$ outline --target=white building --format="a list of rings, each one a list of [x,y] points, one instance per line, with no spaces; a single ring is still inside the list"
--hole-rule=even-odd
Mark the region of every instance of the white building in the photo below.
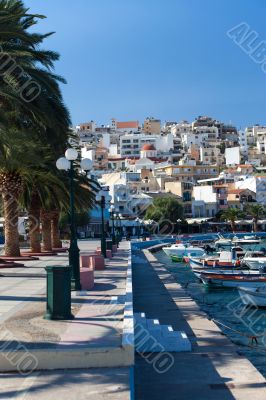
[[[230,148],[226,148],[225,151],[226,165],[235,165],[240,164],[240,147],[232,147]]]
[[[215,216],[218,210],[217,194],[213,191],[213,187],[208,185],[203,185],[199,186],[194,186],[193,191],[192,210],[192,214],[194,218],[206,217],[206,218]]]
[[[235,182],[235,184],[236,188],[243,189],[249,189],[254,192],[256,193],[256,201],[261,204],[266,205],[266,176],[260,175],[262,176],[251,176],[241,180]]]
[[[216,147],[209,147],[211,146],[205,147],[201,146],[200,149],[200,160],[203,164],[210,165],[216,164],[219,165],[223,164],[224,161],[224,157],[221,155],[220,148]]]
[[[136,157],[140,156],[140,152],[144,145],[147,144],[153,145],[155,149],[157,149],[158,153],[162,153],[167,152],[174,148],[173,139],[173,135],[171,134],[146,135],[144,134],[127,134],[120,137],[120,152],[121,156]]]
[[[242,130],[239,130],[238,133],[239,138],[240,152],[245,156],[249,155],[248,154],[248,145],[247,132]]]
[[[192,128],[191,124],[187,121],[182,121],[178,123],[171,126],[171,133],[175,136],[180,136],[182,134],[192,132]]]

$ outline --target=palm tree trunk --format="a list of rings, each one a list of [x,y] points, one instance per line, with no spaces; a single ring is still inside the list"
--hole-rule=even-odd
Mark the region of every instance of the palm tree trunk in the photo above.
[[[235,221],[232,220],[230,221],[231,225],[232,232],[235,232],[236,230],[236,226]]]
[[[258,220],[259,219],[255,218],[253,220],[253,226],[254,232],[258,232]]]
[[[33,192],[32,195],[30,205],[28,212],[29,222],[29,227],[30,247],[30,251],[34,253],[38,253],[41,252],[41,245],[40,224],[40,201],[39,197],[37,193]]]
[[[5,224],[4,233],[5,231],[5,255],[11,257],[19,257],[20,255],[19,239],[18,226],[18,218],[19,214],[18,209],[18,200],[15,195],[11,195],[5,192],[2,195],[4,212]]]
[[[42,209],[41,211],[41,215],[42,235],[42,250],[45,251],[52,251],[51,229],[51,216],[50,212]]]
[[[62,248],[62,243],[60,239],[59,222],[59,216],[60,214],[58,210],[54,210],[52,215],[51,226],[51,232],[52,248]]]

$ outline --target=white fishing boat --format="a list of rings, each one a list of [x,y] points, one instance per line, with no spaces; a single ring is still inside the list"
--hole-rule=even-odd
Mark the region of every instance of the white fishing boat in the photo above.
[[[177,260],[183,261],[183,257],[189,255],[195,257],[205,256],[205,252],[202,248],[184,244],[185,243],[176,243],[168,247],[167,246],[162,248],[166,255],[170,257],[174,256],[177,262]]]
[[[196,268],[198,269],[193,269],[193,272],[197,278],[201,280],[201,274],[202,272],[209,273],[213,273],[214,271],[214,269],[213,268],[209,269],[203,268]],[[216,275],[217,274],[221,274],[224,273],[224,270],[220,269],[219,269],[215,270]],[[234,273],[234,270],[230,270],[231,273]]]
[[[238,291],[241,299],[244,304],[247,305],[257,307],[266,307],[266,285],[259,287],[251,287],[247,288],[243,287],[238,287]]]
[[[218,239],[214,242],[215,246],[219,246],[217,247],[224,246],[231,246],[232,242],[233,241],[229,238],[225,238],[223,235],[219,234],[218,235]]]
[[[242,259],[241,263],[247,265],[250,269],[255,270],[257,270],[266,266],[266,256],[264,252],[258,251],[253,251],[251,252],[246,252],[246,253]]]
[[[232,238],[226,238],[220,234],[218,236],[218,240],[215,241],[215,246],[219,247],[230,246],[235,246],[240,245],[238,246],[245,245],[255,245],[260,243],[262,239],[254,235],[249,235],[251,236],[246,235],[242,237],[239,237],[235,236]]]
[[[242,238],[240,238],[236,236],[234,236],[232,240],[232,244],[237,245],[255,245],[260,243],[261,242],[261,238],[254,236],[245,236]]]
[[[198,259],[190,256],[188,259],[190,267],[194,270],[195,269],[213,268],[228,269],[239,268],[240,266],[240,261],[236,259],[236,252],[232,250],[233,251],[221,251],[218,256],[207,256],[198,258]]]

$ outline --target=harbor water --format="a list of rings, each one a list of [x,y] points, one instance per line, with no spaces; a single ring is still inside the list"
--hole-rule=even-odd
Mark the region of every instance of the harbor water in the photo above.
[[[207,313],[210,318],[214,319],[217,324],[220,328],[231,340],[238,348],[239,353],[245,355],[262,374],[266,377],[266,309],[259,309],[252,307],[245,307],[240,298],[237,289],[221,288],[213,288],[204,286],[196,277],[191,269],[187,264],[172,262],[170,258],[162,251],[154,254],[158,261],[164,264],[167,269],[174,277],[178,283],[185,287],[189,295],[197,302],[201,309]],[[254,337],[252,341],[251,335]]]

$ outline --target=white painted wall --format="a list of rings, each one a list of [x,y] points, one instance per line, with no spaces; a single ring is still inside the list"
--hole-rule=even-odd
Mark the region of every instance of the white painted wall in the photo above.
[[[240,164],[240,148],[238,147],[234,147],[230,148],[226,148],[225,151],[226,165],[229,165]]]
[[[202,186],[194,186],[193,191],[193,195],[192,195],[195,200],[199,201],[201,200],[207,203],[216,203],[217,199],[216,197],[216,193],[213,192],[213,190],[212,186],[206,185]]]

